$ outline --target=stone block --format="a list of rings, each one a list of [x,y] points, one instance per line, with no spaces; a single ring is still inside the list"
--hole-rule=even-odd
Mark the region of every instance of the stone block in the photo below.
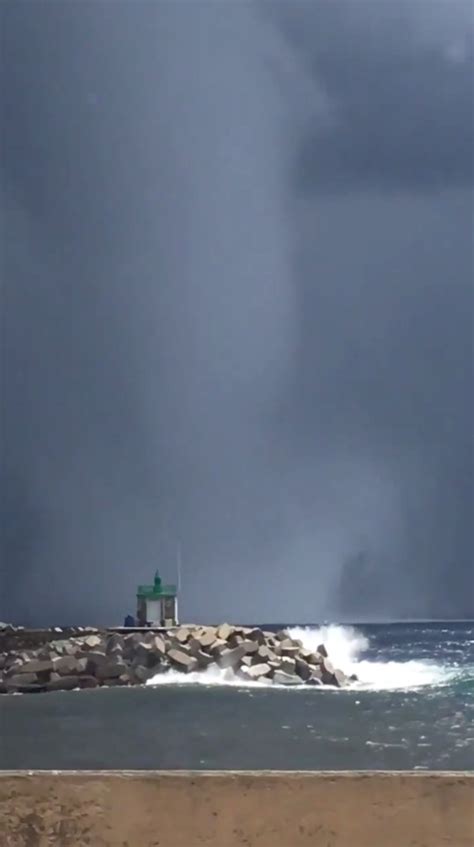
[[[155,653],[161,657],[165,657],[167,650],[165,640],[159,635],[155,635],[153,639],[152,645],[152,649],[153,649]]]
[[[93,634],[83,639],[83,643],[84,647],[88,650],[94,650],[102,645],[102,640],[100,636]]]
[[[199,639],[192,635],[187,644],[188,650],[191,655],[197,655],[202,649]]]
[[[58,655],[71,655],[75,654],[76,650],[76,646],[69,640],[59,639],[61,640],[56,640],[50,643],[50,648]]]
[[[28,673],[39,674],[49,674],[53,669],[53,662],[49,659],[42,660],[34,659],[29,659],[19,668],[18,673],[24,674]]]
[[[134,666],[132,672],[132,679],[140,684],[144,684],[149,679],[155,675],[155,672],[151,669],[139,664]]]
[[[310,669],[310,678],[317,679],[322,682],[322,672],[321,665],[307,665]]]
[[[311,669],[309,665],[305,660],[300,657],[296,657],[295,662],[295,670],[297,674],[303,681],[307,681],[311,675]]]
[[[182,627],[172,633],[172,638],[180,644],[186,644],[189,639],[191,634],[189,629]]]
[[[269,676],[271,672],[270,666],[266,663],[262,663],[247,667],[243,666],[241,669],[241,673],[247,678],[251,679],[255,681],[265,678]]]
[[[280,661],[280,669],[285,673],[293,675],[296,673],[296,663],[295,659],[287,656],[283,656]]]
[[[169,659],[174,667],[181,672],[188,673],[197,669],[198,663],[196,657],[177,649],[173,648],[168,653]]]
[[[20,672],[22,667],[24,663],[18,658],[9,657],[6,668],[5,669],[5,673],[9,675]]]
[[[95,675],[97,669],[107,661],[107,657],[104,652],[94,651],[91,651],[81,654],[81,659],[86,659],[86,673],[90,675]]]
[[[257,648],[255,652],[257,653],[258,660],[265,661],[268,659],[274,659],[276,655],[272,649],[268,645],[264,644],[259,645],[258,642],[249,642],[255,644]]]
[[[200,650],[194,655],[197,660],[199,669],[205,669],[210,665],[214,663],[214,659],[207,653],[201,650]]]
[[[38,682],[34,683],[23,683],[19,682],[13,686],[10,680],[6,680],[3,684],[6,690],[6,693],[14,693],[14,692],[26,694],[35,693],[40,693],[45,691],[45,687],[48,683],[42,683]]]
[[[110,657],[107,661],[98,667],[95,674],[98,679],[102,681],[114,678],[117,678],[128,671],[128,667],[123,661]]]
[[[137,640],[132,643],[134,656],[141,655],[145,657],[149,656],[153,650],[153,646],[151,642],[147,640],[141,639],[142,640]]]
[[[245,639],[241,641],[239,646],[244,650],[246,655],[250,655],[255,654],[261,650],[265,646],[259,647],[258,641],[249,639]]]
[[[38,685],[39,683],[36,673],[24,673],[20,674],[16,673],[12,675],[5,678],[4,682],[8,689],[17,688],[24,686],[34,685]]]
[[[313,665],[320,665],[323,661],[323,657],[321,654],[310,651],[302,650],[301,652],[301,656],[308,664]]]
[[[277,641],[284,641],[288,639],[289,638],[288,633],[286,630],[279,630],[274,636]]]
[[[234,628],[230,625],[226,623],[222,623],[217,629],[217,637],[223,641],[227,641],[234,632]]]
[[[176,649],[183,653],[184,654],[191,656],[192,652],[190,646],[187,644],[183,644],[179,642],[175,641],[171,641],[170,649]],[[169,655],[169,650],[168,653]]]
[[[73,675],[78,675],[86,672],[88,667],[88,659],[81,655],[81,657],[77,658],[73,656],[65,656],[52,659],[52,667],[54,672],[64,676]]]
[[[260,628],[256,627],[249,630],[246,634],[246,640],[256,641],[259,645],[263,645],[265,642],[265,637],[263,632]]]
[[[287,639],[282,641],[279,646],[281,655],[284,656],[295,657],[299,653],[300,649],[297,645],[295,645],[291,639]]]
[[[215,627],[203,627],[196,632],[194,636],[199,642],[202,649],[206,649],[211,647],[215,642],[217,638],[217,631]]]
[[[241,660],[246,653],[241,644],[237,647],[233,648],[227,648],[220,652],[217,658],[218,665],[222,668],[234,668],[238,666]]]
[[[338,687],[347,687],[349,680],[347,676],[343,671],[339,669],[335,669],[334,674],[335,680]]]
[[[99,682],[96,677],[89,675],[78,676],[78,683],[80,688],[83,689],[95,688],[99,686]]]
[[[284,672],[280,670],[275,670],[273,677],[273,681],[275,684],[288,686],[301,685],[301,679],[295,674],[289,674]]]
[[[215,640],[208,650],[207,652],[216,657],[218,657],[224,650],[228,649],[227,642],[221,639],[215,639]]]
[[[337,682],[334,671],[335,671],[334,667],[329,659],[325,658],[321,666],[321,676],[323,684],[328,685],[337,685]]]
[[[107,638],[106,651],[107,654],[113,654],[122,653],[123,648],[124,644],[123,638],[118,634],[114,633]]]
[[[127,651],[124,655],[129,661],[131,658],[134,664],[141,664],[147,667],[152,667],[158,663],[161,657],[156,650],[153,642],[148,642],[143,641],[136,643],[133,651]]]

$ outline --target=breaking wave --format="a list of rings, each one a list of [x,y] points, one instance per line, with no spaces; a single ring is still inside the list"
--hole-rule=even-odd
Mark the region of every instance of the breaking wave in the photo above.
[[[457,669],[428,660],[387,661],[377,657],[373,659],[366,656],[370,649],[370,643],[368,638],[354,627],[331,624],[320,627],[292,627],[288,629],[290,637],[301,641],[307,650],[316,651],[319,644],[324,643],[332,663],[348,674],[357,674],[358,682],[351,685],[351,689],[366,690],[403,690],[448,684],[458,674]],[[185,675],[173,670],[158,674],[148,680],[147,685],[184,685],[231,686],[243,689],[275,687],[270,681],[249,681],[238,677],[229,669],[224,670],[212,665],[206,670]],[[327,688],[310,689],[321,692]],[[293,687],[308,689],[303,685]]]
[[[319,627],[292,627],[287,630],[291,638],[301,641],[306,649],[316,652],[319,645],[324,644],[332,663],[337,667],[344,670],[354,664],[361,653],[369,648],[369,640],[364,634],[353,627],[332,624]]]
[[[357,674],[359,681],[353,686],[360,689],[387,690],[406,689],[447,684],[457,674],[457,670],[432,661],[414,660],[398,661],[367,658],[364,654],[369,651],[370,645],[369,639],[361,632],[354,627],[331,624],[323,627],[294,627],[289,629],[290,636],[301,641],[307,649],[315,651],[320,644],[324,643],[332,663],[348,674]]]

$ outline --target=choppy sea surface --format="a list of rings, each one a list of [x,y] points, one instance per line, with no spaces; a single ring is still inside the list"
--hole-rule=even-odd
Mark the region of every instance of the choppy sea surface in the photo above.
[[[349,626],[291,626],[291,634],[313,649],[323,640],[334,664],[347,672],[358,674],[359,682],[345,690],[300,687],[288,689],[261,683],[244,683],[229,672],[215,670],[185,677],[174,672],[158,676],[144,688],[116,688],[0,697],[0,768],[65,769],[81,768],[258,769],[437,769],[474,770],[474,621],[380,624]]]

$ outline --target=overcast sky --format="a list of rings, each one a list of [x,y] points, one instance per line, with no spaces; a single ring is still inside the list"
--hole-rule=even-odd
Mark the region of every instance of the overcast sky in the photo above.
[[[2,527],[0,618],[26,623],[119,622],[134,606],[135,584],[149,580],[158,565],[167,581],[175,578],[175,547],[180,543],[183,556],[182,617],[195,620],[306,621],[473,615],[474,611],[473,551],[473,8],[470,0],[320,0],[283,2],[90,0],[3,2],[2,176],[4,259],[2,298]]]

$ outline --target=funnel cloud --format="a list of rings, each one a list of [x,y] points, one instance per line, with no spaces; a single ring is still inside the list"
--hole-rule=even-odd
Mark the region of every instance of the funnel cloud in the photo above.
[[[134,606],[135,584],[148,581],[158,566],[168,581],[175,579],[177,545],[182,553],[181,617],[194,620],[305,621],[469,616],[474,613],[473,546],[473,23],[468,1],[391,3],[341,0],[287,3],[169,2],[16,2],[4,2],[2,193],[4,209],[4,280],[2,290],[2,458],[0,618],[27,624],[119,622]]]

